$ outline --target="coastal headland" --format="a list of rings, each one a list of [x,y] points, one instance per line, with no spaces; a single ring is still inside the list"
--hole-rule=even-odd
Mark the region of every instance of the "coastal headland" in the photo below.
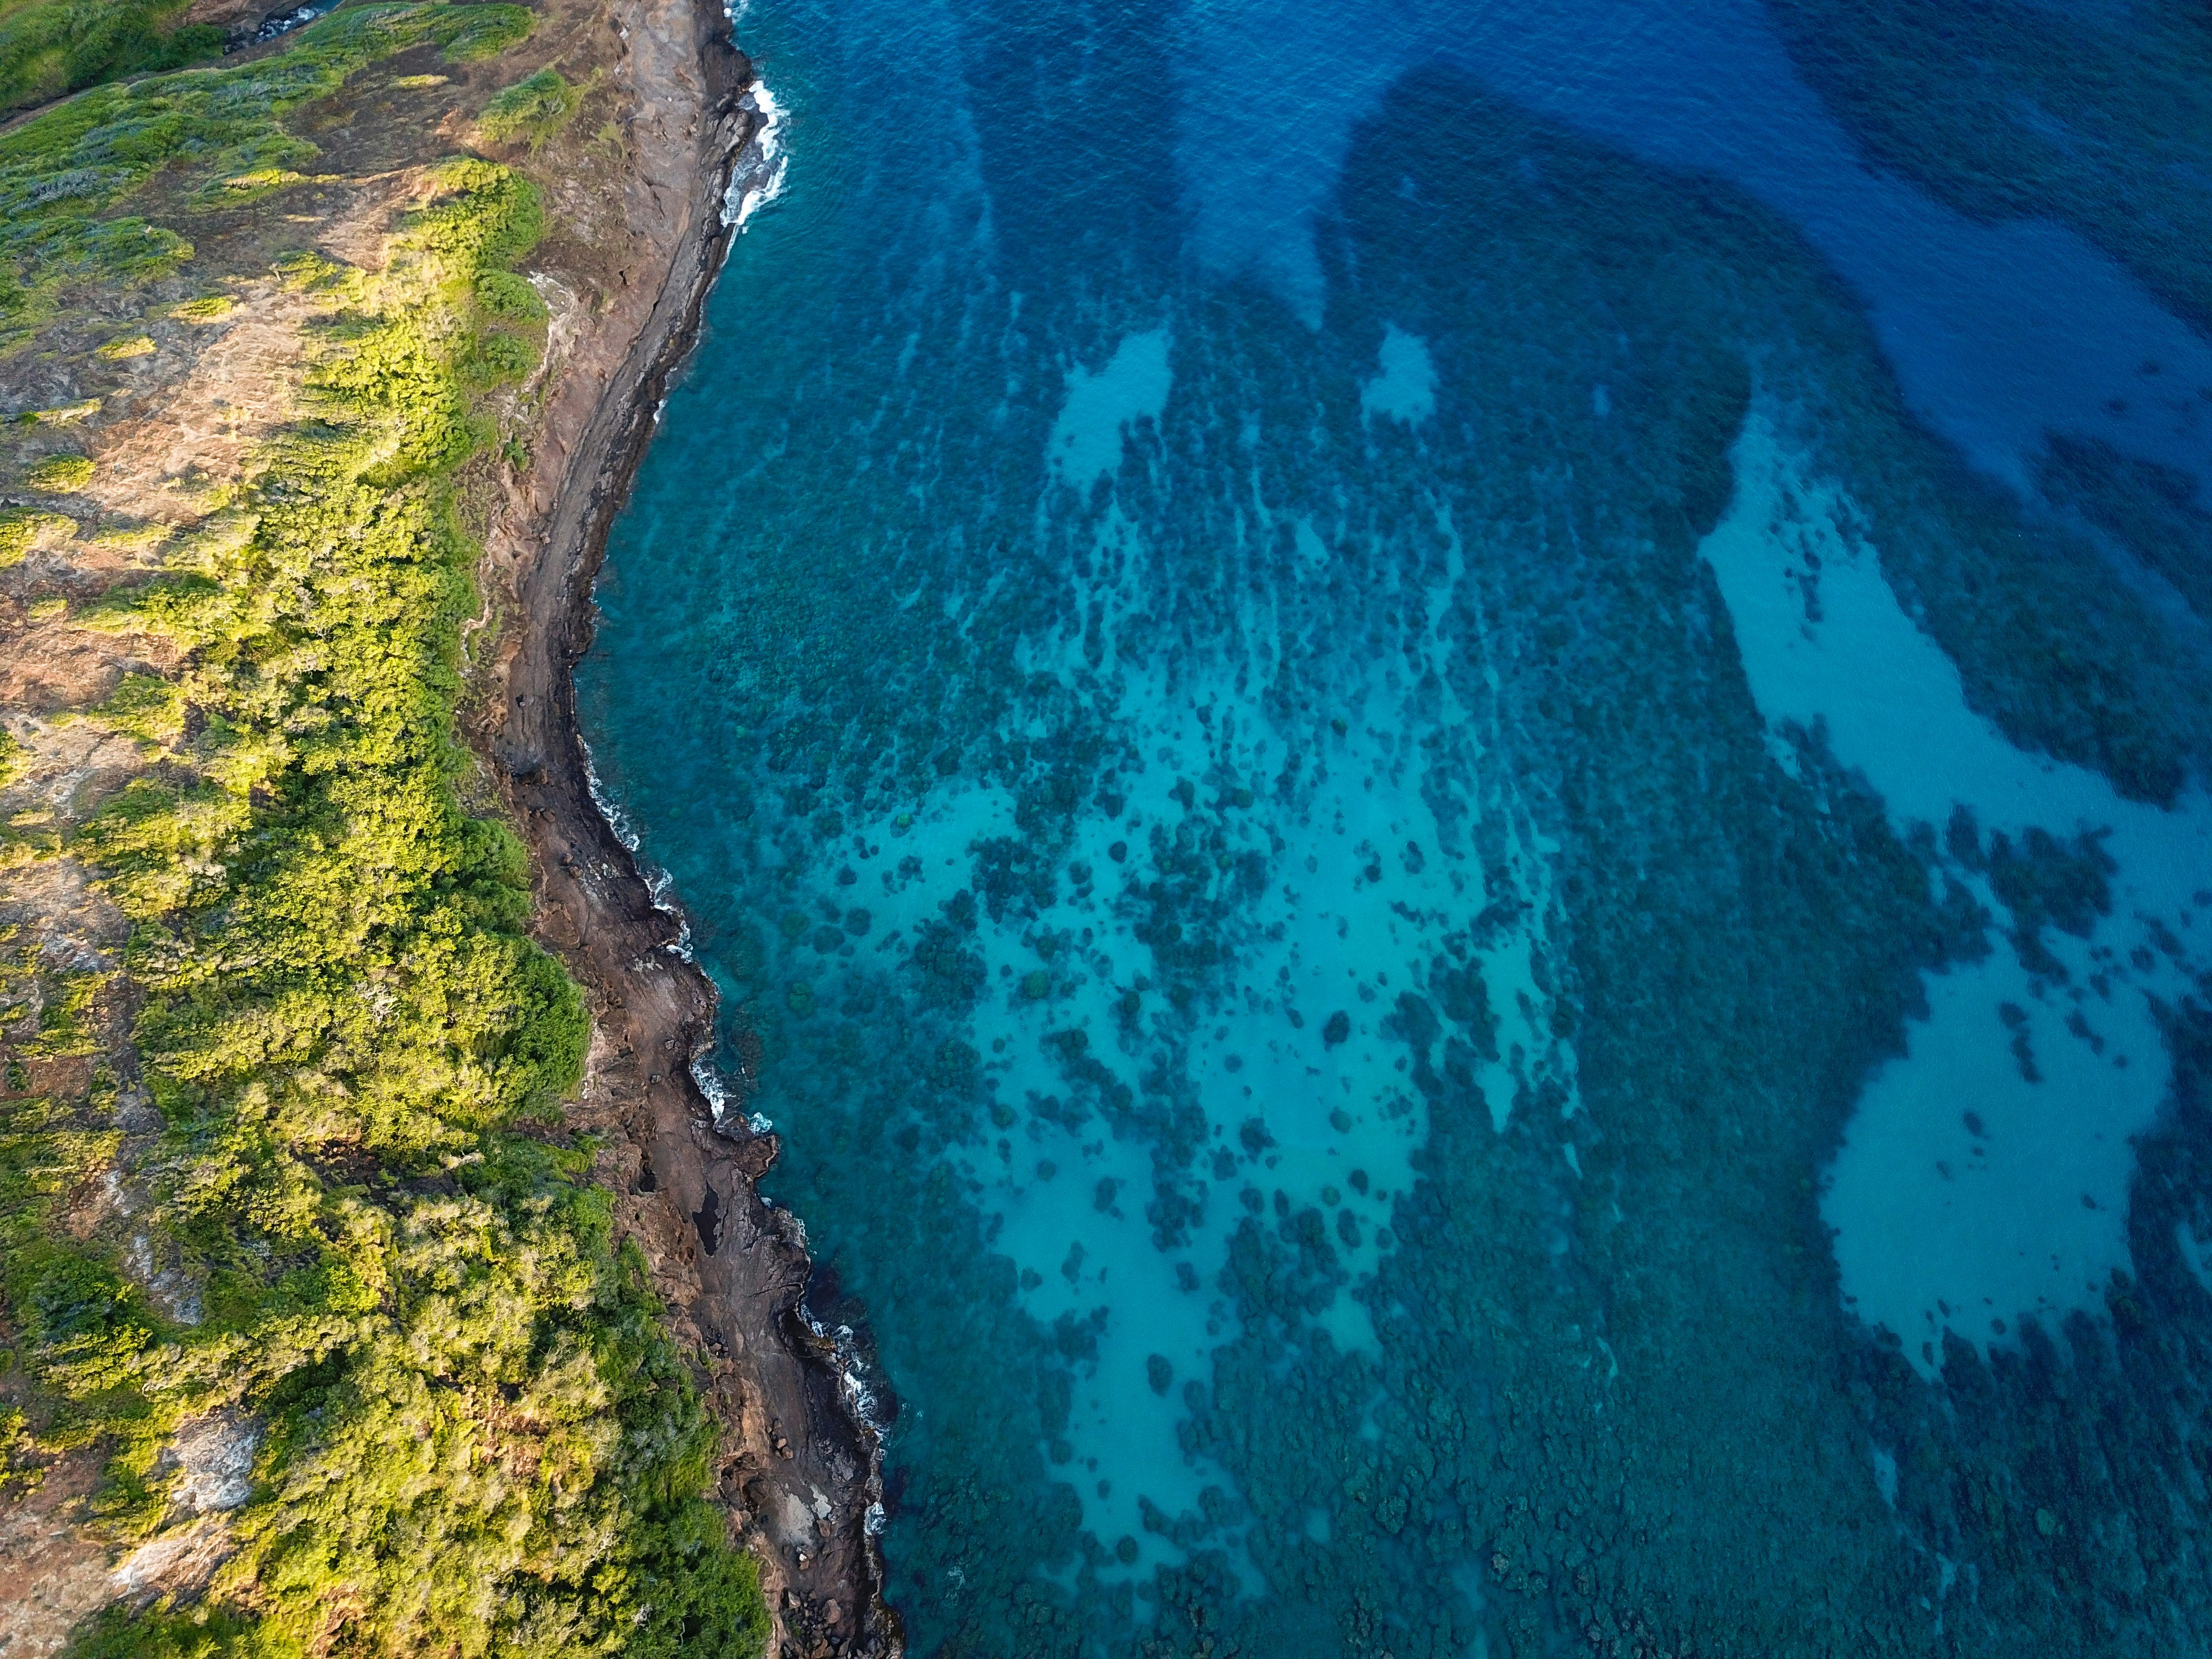
[[[527,1652],[593,1618],[735,1654],[760,1626],[738,1546],[757,1561],[769,1652],[811,1659],[897,1652],[872,1532],[878,1459],[845,1353],[807,1317],[805,1233],[754,1191],[778,1146],[747,1127],[742,1075],[709,1098],[693,1063],[713,1044],[714,992],[595,798],[571,688],[605,538],[733,235],[725,202],[762,159],[763,102],[714,0],[537,0],[537,3],[258,8],[200,0],[94,54],[11,62],[0,155],[10,276],[0,290],[0,1041],[6,1304],[0,1319],[0,1650],[129,1651],[135,1625],[275,1630],[395,1651],[458,1617]],[[568,1528],[613,1567],[563,1589]],[[269,897],[327,856],[320,897]],[[337,1423],[364,1453],[354,1465],[320,1443]],[[477,1265],[416,1271],[456,1248]]]

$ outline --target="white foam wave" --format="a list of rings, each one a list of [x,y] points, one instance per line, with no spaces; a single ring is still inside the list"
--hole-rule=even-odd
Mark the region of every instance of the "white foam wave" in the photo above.
[[[798,1311],[814,1336],[830,1346],[836,1356],[836,1368],[846,1401],[858,1420],[880,1442],[888,1429],[880,1414],[878,1399],[869,1383],[857,1336],[849,1324],[830,1328],[814,1316],[802,1299]]]
[[[739,103],[757,118],[754,128],[734,163],[723,202],[723,223],[742,234],[754,214],[781,196],[788,171],[783,141],[784,112],[766,82],[756,76]]]
[[[315,21],[336,9],[339,0],[308,0],[308,3],[302,4],[294,9],[266,19],[256,31],[253,39],[255,45],[263,44]]]
[[[797,1312],[816,1338],[830,1345],[847,1409],[866,1432],[869,1443],[868,1502],[863,1515],[864,1534],[870,1538],[879,1538],[887,1528],[888,1516],[883,1500],[881,1448],[890,1429],[881,1413],[879,1399],[871,1386],[857,1336],[850,1325],[841,1324],[832,1330],[816,1317],[802,1298]],[[804,1248],[804,1227],[793,1215]]]
[[[678,936],[665,947],[686,963],[696,963],[692,945],[693,933],[686,912],[669,896],[674,878],[668,872],[641,854],[639,835],[620,806],[605,790],[589,744],[579,736],[579,744],[584,755],[586,789],[595,807],[617,840],[631,855],[635,867],[646,885],[653,908],[677,923]]]
[[[715,1122],[720,1125],[726,1114],[730,1097],[726,1083],[708,1054],[703,1048],[690,1058],[688,1066],[695,1082],[709,1103]]]
[[[583,754],[587,791],[594,805],[622,845],[633,854],[636,854],[640,840],[622,810],[607,793],[597,769],[595,757],[588,743],[579,736],[579,745]]]
[[[605,788],[590,747],[580,736],[587,791],[595,808],[628,853],[655,909],[675,922],[678,934],[665,948],[686,963],[696,966],[691,924],[684,909],[672,897],[672,875],[641,854],[639,833]],[[715,1127],[729,1133],[740,1121],[752,1134],[766,1133],[772,1127],[769,1120],[757,1112],[739,1119],[732,1088],[713,1058],[713,1041],[708,1036],[690,1058],[687,1068],[709,1106]]]

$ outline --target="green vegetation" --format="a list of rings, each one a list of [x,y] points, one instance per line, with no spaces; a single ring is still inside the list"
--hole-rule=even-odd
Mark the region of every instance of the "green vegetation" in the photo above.
[[[115,525],[95,532],[87,538],[91,545],[104,549],[134,553],[148,553],[169,538],[173,526],[158,522],[137,525]],[[39,606],[46,601],[33,601],[32,609],[34,617],[39,612]]]
[[[77,527],[74,521],[58,514],[33,509],[0,509],[0,569],[6,569],[21,562],[33,547],[72,535]]]
[[[495,145],[526,141],[534,151],[552,137],[574,114],[580,98],[580,89],[568,82],[556,70],[548,67],[499,92],[489,100],[478,120],[477,130],[481,140]]]
[[[237,179],[249,197],[272,173],[291,171],[317,154],[315,146],[286,129],[283,117],[303,102],[334,93],[358,69],[425,41],[441,46],[449,58],[488,56],[527,34],[531,15],[520,6],[428,4],[345,7],[302,33],[292,50],[232,70],[175,73],[94,89],[0,137],[0,354],[28,340],[70,283],[93,280],[130,286],[174,273],[191,255],[191,245],[175,231],[115,210],[164,168],[185,159],[204,167],[210,185],[221,190]]]
[[[223,32],[210,26],[185,24],[191,0],[0,0],[0,112],[27,106],[116,76],[174,67],[220,54]]]
[[[507,270],[485,271],[477,280],[477,302],[489,316],[514,322],[540,322],[548,317],[548,310],[534,287],[526,280]]]
[[[25,482],[29,488],[45,493],[65,494],[77,492],[91,481],[94,471],[94,464],[82,455],[68,454],[54,456],[33,466],[26,474]]]
[[[529,371],[539,337],[505,270],[541,234],[538,193],[512,169],[468,158],[445,162],[375,276],[303,255],[279,274],[325,307],[304,388],[306,418],[270,443],[237,490],[210,489],[157,576],[85,607],[84,625],[170,641],[182,663],[173,677],[130,676],[87,718],[138,739],[149,764],[70,842],[133,926],[123,975],[65,972],[10,940],[0,992],[0,1277],[10,1346],[33,1392],[0,1421],[0,1481],[33,1478],[40,1456],[97,1444],[107,1458],[94,1511],[115,1537],[142,1538],[174,1518],[165,1443],[182,1423],[227,1410],[257,1434],[252,1495],[231,1519],[238,1548],[196,1606],[108,1610],[77,1633],[78,1655],[757,1655],[768,1626],[756,1571],[704,1498],[717,1434],[659,1319],[641,1256],[613,1238],[611,1197],[587,1180],[592,1149],[560,1132],[560,1101],[579,1079],[588,1026],[575,987],[524,937],[528,872],[514,837],[460,811],[454,785],[471,763],[453,738],[461,623],[474,605],[456,476],[496,434],[474,390]],[[70,282],[131,282],[185,257],[167,230],[111,215],[173,155],[226,177],[302,153],[278,118],[378,56],[426,40],[471,56],[527,27],[517,7],[429,5],[343,9],[275,60],[93,91],[0,139],[0,255],[13,264],[16,319]],[[126,1091],[96,1038],[134,1006],[133,1044],[159,1129],[126,1148],[117,1122]],[[143,1190],[128,1242],[64,1223],[118,1166]]]

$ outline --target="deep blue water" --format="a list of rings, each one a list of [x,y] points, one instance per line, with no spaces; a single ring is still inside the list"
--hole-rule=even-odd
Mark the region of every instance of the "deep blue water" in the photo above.
[[[738,27],[785,112],[786,191],[749,221],[612,544],[580,692],[599,772],[688,914],[784,1156],[767,1185],[809,1228],[817,1316],[857,1332],[887,1416],[891,1590],[916,1654],[2185,1653],[2212,1650],[2204,1534],[2212,1316],[2212,350],[2087,224],[1969,220],[1890,170],[1804,84],[1757,0],[1078,5],[757,0]],[[2118,134],[2154,112],[2100,83]]]

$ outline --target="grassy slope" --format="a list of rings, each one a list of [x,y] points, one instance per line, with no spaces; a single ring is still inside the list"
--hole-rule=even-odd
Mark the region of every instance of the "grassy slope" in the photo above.
[[[91,717],[139,740],[150,763],[72,842],[133,925],[125,986],[56,976],[15,951],[18,995],[0,1017],[11,1068],[0,1102],[0,1250],[14,1348],[36,1386],[0,1423],[0,1451],[24,1478],[55,1451],[97,1441],[110,1452],[100,1522],[127,1540],[175,1518],[164,1446],[184,1419],[228,1409],[262,1427],[252,1498],[232,1522],[241,1547],[196,1607],[107,1613],[78,1638],[85,1653],[753,1653],[766,1629],[755,1570],[702,1498],[715,1434],[656,1317],[640,1261],[612,1239],[606,1196],[583,1179],[590,1154],[557,1133],[558,1102],[579,1079],[586,1025],[574,988],[524,936],[527,874],[518,843],[457,804],[458,639],[477,554],[455,513],[456,471],[489,440],[481,398],[534,363],[541,327],[507,268],[540,234],[537,191],[511,169],[465,157],[444,163],[374,276],[302,254],[284,272],[327,319],[307,375],[309,417],[268,448],[231,504],[173,551],[159,575],[80,610],[84,625],[167,641],[182,665],[173,677],[132,676]],[[281,118],[376,58],[428,40],[459,53],[494,52],[527,27],[519,7],[430,5],[346,9],[272,60],[99,88],[0,137],[0,262],[19,335],[83,291],[173,268],[190,249],[128,212],[132,195],[180,155],[202,190],[261,189],[304,155]],[[137,1003],[135,1046],[162,1129],[125,1172],[146,1189],[145,1255],[199,1289],[197,1323],[149,1297],[145,1267],[62,1224],[70,1199],[125,1158],[112,1066],[81,1092],[30,1093],[23,1059],[88,1049],[85,1015],[100,998]]]
[[[171,68],[214,57],[222,49],[223,33],[215,27],[185,23],[191,0],[0,0],[0,112],[26,107],[117,75]]]

